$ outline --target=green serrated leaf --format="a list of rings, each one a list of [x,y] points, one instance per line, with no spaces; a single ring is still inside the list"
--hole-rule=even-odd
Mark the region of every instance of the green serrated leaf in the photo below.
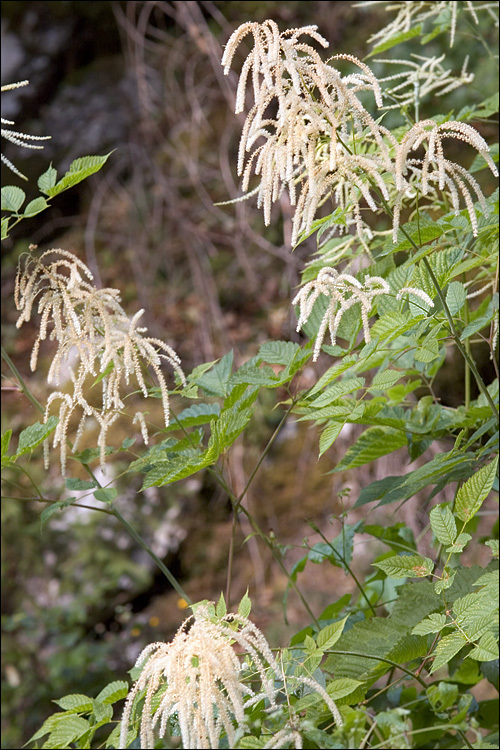
[[[224,397],[227,395],[228,383],[231,373],[234,355],[232,351],[223,356],[212,368],[194,377],[194,370],[189,379],[203,389],[209,395]]]
[[[43,197],[38,197],[28,203],[23,212],[23,216],[27,218],[38,214],[50,206]]]
[[[431,674],[447,664],[467,643],[467,639],[459,632],[455,632],[442,638],[437,645],[434,653],[435,655],[434,661],[430,672]]]
[[[452,586],[456,573],[457,572],[453,570],[445,569],[443,572],[442,577],[434,583],[434,589],[436,594],[440,594],[444,591]]]
[[[65,480],[66,488],[71,491],[83,491],[92,489],[98,486],[96,480],[82,480],[78,478],[68,478]]]
[[[119,491],[115,488],[100,488],[94,492],[94,496],[96,500],[110,504],[116,497]]]
[[[211,461],[206,459],[206,453],[201,453],[196,450],[185,451],[174,458],[156,463],[147,470],[147,474],[142,486],[143,490],[153,486],[163,486],[190,476],[206,466],[210,465]]]
[[[211,404],[202,403],[198,404],[194,404],[181,412],[172,419],[171,428],[176,430],[180,425],[184,428],[208,424],[214,418],[219,416],[221,410],[219,404]]]
[[[439,632],[445,627],[447,619],[445,614],[433,613],[416,625],[412,630],[412,634],[422,636]]]
[[[363,685],[363,682],[350,678],[340,678],[329,681],[326,687],[326,690],[332,700],[337,700],[351,694],[358,688]]]
[[[244,750],[261,750],[265,745],[265,739],[260,739],[252,735],[245,735],[238,740],[238,747]]]
[[[434,566],[433,561],[429,558],[425,558],[418,555],[405,555],[401,556],[393,556],[381,561],[372,564],[379,568],[389,576],[395,578],[418,577],[424,577],[430,575]]]
[[[402,377],[403,377],[403,373],[388,369],[383,371],[376,374],[370,387],[370,390],[375,389],[385,390],[394,386],[397,381]]]
[[[216,616],[219,618],[223,618],[227,613],[227,608],[224,596],[225,595],[221,592],[218,602],[216,606]]]
[[[415,359],[417,362],[428,363],[439,357],[439,343],[436,337],[439,333],[439,330],[432,330],[423,341],[421,345],[417,350],[415,354]]]
[[[1,436],[1,453],[2,459],[5,457],[8,451],[12,434],[12,430],[8,428]]]
[[[37,183],[39,188],[41,192],[47,194],[47,191],[51,189],[56,184],[57,178],[57,170],[50,165],[48,169],[39,177]]]
[[[321,391],[334,380],[337,379],[357,361],[357,358],[353,356],[346,356],[340,363],[329,368],[321,377],[309,393],[310,397]]]
[[[250,614],[251,608],[251,601],[248,595],[248,588],[245,594],[240,602],[238,606],[238,614],[244,618],[248,618]]]
[[[408,31],[392,36],[387,40],[382,43],[378,44],[368,56],[371,57],[374,55],[379,54],[401,43],[418,36],[422,33],[423,28],[422,24],[419,24]]]
[[[113,371],[115,366],[113,360],[111,360],[106,367],[103,372],[100,373],[95,379],[90,387],[92,388],[96,386],[98,384],[105,378]]]
[[[279,375],[276,374],[272,368],[266,365],[259,366],[260,357],[253,357],[238,368],[238,369],[232,376],[230,380],[230,385],[243,384],[247,384],[256,386],[271,387],[277,387],[282,381]]]
[[[123,681],[113,681],[103,688],[97,696],[95,700],[99,702],[112,704],[126,697],[129,687],[127,682]]]
[[[95,729],[99,726],[101,726],[111,721],[113,716],[113,710],[112,706],[108,704],[104,704],[96,700],[92,701],[93,712],[95,719],[97,723],[94,727]]]
[[[461,521],[467,522],[477,513],[492,488],[496,473],[498,464],[498,455],[494,461],[487,465],[482,467],[479,471],[471,476],[458,491],[455,504],[455,513]]]
[[[65,175],[53,186],[46,189],[46,194],[53,197],[74,186],[93,174],[99,171],[108,159],[112,152],[102,156],[88,156],[77,159],[73,161]]]
[[[499,556],[499,540],[497,539],[492,539],[485,542],[486,546],[490,547],[492,552],[493,557],[498,558]]]
[[[58,723],[43,746],[44,750],[67,750],[75,740],[84,735],[90,728],[89,722],[81,717],[74,714],[66,714]]]
[[[53,731],[60,721],[63,720],[64,721],[67,715],[65,712],[57,712],[48,717],[43,723],[40,729],[35,732],[26,744],[30,743],[36,740]]]
[[[245,408],[239,411],[237,403],[234,406],[227,410],[222,411],[219,419],[211,421],[211,433],[207,449],[204,460],[210,464],[215,462],[220,454],[232,445],[244,429],[252,417],[253,413],[253,408]]]
[[[321,630],[319,632],[316,638],[316,644],[319,650],[326,651],[332,647],[338,641],[342,634],[346,622],[349,616],[346,616],[343,620],[330,624]]]
[[[33,450],[45,440],[53,431],[56,427],[59,421],[57,417],[53,416],[50,416],[45,424],[42,424],[38,422],[22,431],[19,438],[18,448],[16,454],[16,458],[25,454]]]
[[[340,462],[331,473],[356,468],[365,464],[370,463],[380,457],[388,454],[406,445],[407,441],[405,433],[401,430],[383,427],[370,427],[362,434],[355,444],[350,447]]]
[[[309,635],[306,635],[304,639],[304,648],[305,652],[309,655],[316,655],[317,653],[316,643],[314,639]]]
[[[433,508],[430,513],[430,521],[432,530],[435,536],[441,544],[448,545],[453,544],[457,535],[457,531],[455,521],[452,512],[447,504],[441,504]]]
[[[299,345],[295,343],[287,341],[273,341],[262,344],[258,353],[258,357],[269,364],[281,364],[285,366],[289,365],[293,360],[296,355],[301,349]]]
[[[446,295],[446,302],[450,312],[452,315],[456,315],[461,310],[465,303],[467,295],[467,291],[461,282],[454,281],[449,284]]]
[[[472,538],[468,533],[462,532],[464,533],[459,534],[455,540],[455,542],[449,547],[445,549],[447,553],[457,554],[462,552],[465,547]]]
[[[457,480],[467,476],[474,470],[475,460],[475,454],[460,452],[456,454],[452,452],[438,454],[423,466],[403,476],[390,476],[372,483],[362,490],[354,507],[359,507],[375,500],[379,500],[379,506],[406,500],[413,496],[419,491],[430,484],[438,484]]]
[[[342,397],[359,389],[364,385],[365,379],[357,377],[359,378],[348,378],[342,381],[338,382],[331,386],[309,403],[309,406],[316,409],[324,407],[333,403]]]
[[[71,497],[51,504],[43,510],[40,516],[40,522],[42,529],[44,524],[48,521],[48,519],[58,511],[62,510],[72,504],[76,499],[75,497]]]
[[[26,199],[26,195],[23,190],[16,186],[9,185],[1,188],[1,210],[17,213]]]
[[[339,435],[343,428],[345,424],[344,422],[331,422],[323,431],[320,437],[319,442],[319,457],[321,457],[331,446],[335,441]]]
[[[9,235],[9,218],[11,217],[2,217],[1,222],[1,240],[5,240]]]
[[[468,657],[477,661],[485,662],[492,661],[499,658],[499,650],[498,641],[491,632],[486,632],[480,639],[478,644],[468,655]]]
[[[92,711],[92,699],[84,694],[70,694],[53,701],[55,703],[66,711],[81,712]]]

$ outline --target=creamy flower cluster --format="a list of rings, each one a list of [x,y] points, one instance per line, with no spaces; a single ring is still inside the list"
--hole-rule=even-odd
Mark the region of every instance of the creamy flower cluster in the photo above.
[[[385,102],[384,109],[398,109],[412,104],[418,119],[418,114],[420,102],[423,98],[431,93],[436,96],[442,96],[461,86],[471,83],[474,79],[474,74],[467,71],[469,56],[465,58],[460,74],[456,77],[451,73],[451,69],[444,68],[442,63],[445,58],[444,54],[439,57],[428,57],[412,54],[413,60],[395,59],[374,59],[378,63],[402,66],[405,70],[379,79],[379,84],[386,84],[394,82],[391,86],[384,85],[384,96]],[[386,102],[393,101],[392,105]]]
[[[465,13],[468,20],[477,25],[479,24],[478,11],[485,11],[498,27],[499,19],[497,2],[480,2],[468,0],[436,0],[392,2],[380,2],[380,0],[367,0],[369,1],[355,3],[359,7],[374,5],[383,5],[386,11],[396,12],[396,16],[390,23],[370,37],[369,41],[373,44],[380,45],[402,34],[407,33],[412,29],[430,19],[436,19],[439,15],[442,19],[446,10],[450,12],[450,48],[454,46],[458,14]]]
[[[121,391],[123,384],[129,386],[133,375],[145,398],[149,396],[142,368],[150,365],[157,378],[162,398],[165,424],[169,424],[169,401],[167,385],[161,367],[165,360],[171,365],[181,381],[185,382],[179,358],[171,347],[159,339],[143,336],[147,329],[137,326],[144,309],[129,318],[121,306],[119,291],[111,288],[97,289],[92,283],[92,274],[86,265],[73,254],[61,249],[53,249],[36,256],[32,253],[21,256],[15,285],[15,304],[20,313],[17,328],[30,320],[35,306],[40,317],[39,333],[32,350],[30,364],[32,371],[36,369],[40,344],[46,338],[57,342],[57,349],[52,361],[47,378],[50,385],[60,386],[69,375],[72,391],[58,390],[51,393],[46,405],[45,422],[49,415],[52,403],[59,400],[59,421],[53,437],[53,448],[60,444],[61,468],[65,474],[67,433],[70,420],[74,413],[80,413],[80,419],[72,451],[77,450],[88,417],[93,417],[100,426],[98,442],[101,466],[105,461],[107,431],[125,409]],[[144,441],[148,443],[148,433],[143,413],[137,410],[133,421],[139,424]],[[93,392],[90,387],[99,384],[101,392],[101,402],[98,408],[88,401]]]
[[[28,141],[38,141],[50,139],[50,136],[36,136],[22,133],[1,127],[1,133],[2,137],[18,146],[33,149],[43,149],[42,145],[35,145]],[[29,179],[25,175],[21,173],[3,153],[1,153],[1,160],[13,173],[25,180]],[[1,92],[19,88],[28,85],[29,80],[25,80],[16,83],[1,85]],[[15,122],[1,118],[2,125],[14,125]]]
[[[336,342],[337,332],[342,318],[345,312],[356,304],[360,304],[360,309],[365,342],[369,343],[371,339],[368,319],[375,297],[382,295],[395,295],[387,281],[379,276],[365,276],[363,284],[350,274],[337,272],[334,268],[326,266],[321,269],[316,279],[305,284],[291,302],[300,306],[300,310],[297,328],[298,332],[311,316],[315,301],[322,295],[328,298],[328,304],[317,333],[313,356],[313,361],[317,360],[328,328],[332,347]],[[419,298],[429,307],[435,306],[432,300],[423,290],[412,287],[402,287],[395,296],[399,300],[406,294],[410,294]]]
[[[175,714],[179,722],[183,748],[217,748],[221,737],[225,732],[229,747],[235,747],[236,729],[245,725],[245,710],[264,699],[270,709],[277,709],[278,681],[283,682],[284,676],[262,632],[247,618],[239,614],[229,614],[221,618],[214,617],[207,604],[197,606],[195,613],[182,624],[171,643],[152,643],[144,649],[137,660],[136,666],[144,665],[140,676],[128,696],[123,712],[119,748],[126,748],[129,726],[138,694],[145,689],[144,705],[141,710],[141,748],[155,747],[154,730],[158,725],[160,737],[164,736],[169,718]],[[302,738],[296,728],[287,726],[271,738],[264,748],[282,747],[293,739],[296,747],[302,747]],[[316,690],[324,699],[338,726],[342,724],[341,716],[335,704],[322,687],[311,678],[296,678]],[[243,674],[249,664],[254,672],[252,679],[253,689],[242,680]],[[246,654],[246,664],[233,648],[236,643]],[[261,687],[255,689],[256,679]]]
[[[376,123],[357,97],[360,91],[372,91],[378,106],[383,106],[380,85],[367,65],[350,55],[335,55],[332,60],[347,60],[359,69],[345,77],[332,65],[326,65],[313,47],[299,40],[300,36],[308,36],[326,48],[329,43],[317,33],[315,25],[280,32],[275,22],[267,19],[263,24],[245,23],[234,32],[227,43],[222,60],[227,75],[237,48],[245,36],[251,32],[255,46],[244,63],[239,80],[235,111],[240,113],[244,108],[246,84],[251,71],[254,103],[247,116],[240,141],[238,171],[243,178],[242,187],[246,192],[252,172],[261,177],[257,204],[263,207],[266,225],[270,222],[271,206],[280,196],[284,186],[288,189],[291,204],[295,206],[292,239],[294,245],[300,233],[310,228],[318,207],[333,193],[338,202],[352,202],[359,231],[362,225],[359,207],[360,197],[375,209],[371,194],[369,177],[387,199],[388,195],[383,175],[392,166],[384,136],[390,139],[390,134]],[[360,152],[345,147],[346,141],[351,143],[358,134]],[[361,148],[361,133],[365,144]]]
[[[238,174],[242,176],[242,190],[249,191],[252,174],[261,178],[256,191],[258,206],[263,208],[266,225],[270,223],[271,207],[280,197],[284,189],[288,191],[291,205],[295,207],[292,231],[292,244],[296,244],[301,233],[310,231],[319,207],[329,199],[344,209],[348,223],[354,223],[362,245],[369,231],[361,216],[362,203],[375,213],[381,209],[374,196],[376,191],[387,203],[395,204],[393,234],[397,237],[401,210],[404,200],[413,199],[416,186],[423,195],[435,196],[437,188],[448,195],[456,213],[462,197],[469,213],[474,234],[478,227],[471,190],[485,210],[484,197],[475,179],[462,167],[445,158],[442,142],[446,138],[455,138],[468,143],[484,157],[493,173],[498,175],[485,141],[472,126],[459,122],[437,123],[428,119],[417,123],[399,141],[384,127],[375,121],[358,97],[361,92],[371,92],[379,109],[384,108],[380,83],[366,65],[351,55],[334,55],[326,64],[311,45],[300,40],[305,35],[325,48],[328,44],[313,25],[280,33],[275,21],[268,20],[263,23],[245,23],[232,34],[226,46],[222,60],[224,72],[228,73],[238,46],[248,34],[252,34],[254,44],[242,67],[237,91],[235,112],[244,110],[247,84],[251,77],[253,102],[245,121],[239,145]],[[427,78],[438,79],[438,85],[454,86],[446,71],[439,69],[439,60],[428,65]],[[355,72],[343,76],[332,63],[341,59],[355,66]],[[427,150],[423,159],[415,159],[413,152],[426,146]],[[398,85],[392,90],[399,97]]]

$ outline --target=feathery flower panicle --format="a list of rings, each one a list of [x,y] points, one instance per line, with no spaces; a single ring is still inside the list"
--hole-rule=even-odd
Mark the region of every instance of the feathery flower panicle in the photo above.
[[[396,84],[385,88],[382,95],[395,103],[384,105],[383,109],[398,109],[405,106],[413,105],[417,113],[419,109],[419,102],[426,96],[432,92],[436,96],[442,96],[463,85],[471,83],[474,79],[474,74],[467,72],[469,57],[466,57],[459,76],[453,76],[450,69],[445,69],[441,64],[445,56],[427,58],[413,53],[411,57],[415,60],[393,59],[374,59],[379,63],[405,66],[407,70],[379,79],[379,84],[400,81]]]
[[[1,133],[2,137],[18,146],[33,149],[43,149],[43,146],[27,142],[28,141],[38,141],[50,139],[51,136],[36,136],[22,133],[1,127]],[[1,153],[1,161],[15,174],[25,180],[29,179],[25,175],[21,173],[3,153]],[[23,87],[29,84],[29,80],[24,80],[16,83],[1,85],[1,92],[3,92]],[[15,122],[1,118],[2,125],[14,125]]]
[[[418,175],[418,180],[423,196],[430,192],[429,182],[435,182],[441,192],[446,190],[451,199],[454,210],[458,215],[459,207],[459,190],[462,195],[469,214],[474,236],[477,236],[478,227],[477,218],[469,188],[473,188],[485,214],[487,210],[485,198],[476,180],[462,167],[444,158],[443,140],[447,138],[455,138],[472,146],[484,158],[493,174],[498,177],[498,170],[489,153],[488,145],[477,131],[466,123],[454,121],[445,122],[439,125],[432,120],[424,120],[416,123],[404,136],[396,150],[395,166],[396,187],[398,191],[394,213],[393,232],[393,239],[396,243],[400,211],[403,199],[409,188],[409,184],[405,177],[409,170]],[[428,146],[423,160],[408,159],[409,153],[418,149],[424,143]]]
[[[310,229],[318,208],[331,196],[336,200],[347,191],[358,231],[362,232],[359,203],[362,197],[374,211],[375,206],[369,190],[368,175],[387,196],[383,174],[392,170],[390,148],[396,145],[388,130],[377,125],[356,95],[362,91],[372,91],[378,106],[382,106],[382,93],[377,80],[367,65],[351,55],[335,54],[326,64],[311,45],[300,42],[298,38],[306,34],[326,48],[327,43],[313,25],[280,33],[275,22],[267,20],[263,24],[246,23],[234,32],[228,42],[222,59],[225,75],[229,71],[236,49],[246,34],[252,33],[255,45],[243,65],[239,79],[235,112],[241,112],[244,107],[246,85],[251,71],[254,103],[245,120],[239,146],[238,173],[242,178],[242,190],[247,192],[252,174],[260,177],[257,205],[263,208],[266,226],[270,223],[271,207],[280,197],[283,190],[288,189],[291,205],[296,206],[292,231],[292,244],[296,243],[300,233]],[[343,76],[331,63],[337,60],[344,60],[356,66],[359,71]]]
[[[175,714],[179,723],[183,748],[217,748],[224,732],[230,748],[235,746],[236,730],[245,725],[245,710],[264,699],[268,704],[268,710],[278,708],[276,681],[284,682],[284,676],[263,634],[247,617],[237,614],[215,617],[213,607],[205,603],[197,606],[194,615],[185,620],[170,643],[152,643],[144,649],[136,662],[136,667],[144,665],[139,678],[128,695],[121,722],[120,748],[126,748],[130,720],[134,712],[135,698],[145,689],[145,696],[140,725],[141,748],[154,748],[154,731],[157,726],[160,737],[164,736],[169,718]],[[296,678],[317,690],[325,700],[338,726],[343,723],[335,704],[321,686],[309,678]],[[297,748],[302,746],[299,732],[286,727],[281,736],[275,735],[265,747],[281,747],[294,736]],[[244,681],[245,672],[250,664],[253,671],[252,684],[257,674],[260,681],[259,691],[253,690]],[[245,663],[234,649],[232,644],[238,644],[246,653]],[[158,708],[154,709],[155,697],[159,697]]]
[[[123,383],[128,386],[133,375],[145,398],[149,396],[143,373],[143,366],[150,366],[158,379],[163,405],[165,425],[169,424],[169,401],[167,385],[161,367],[164,361],[168,362],[184,384],[185,380],[178,356],[172,348],[159,339],[143,336],[147,329],[137,325],[143,309],[129,319],[120,303],[120,295],[117,289],[98,289],[93,286],[91,272],[85,264],[70,252],[59,249],[45,251],[38,257],[30,253],[20,258],[15,287],[15,304],[20,313],[16,326],[19,327],[31,319],[35,304],[40,318],[39,333],[32,350],[30,364],[32,371],[36,369],[40,344],[45,338],[58,343],[47,377],[49,383],[60,387],[65,372],[69,372],[72,388],[71,394],[57,390],[50,394],[46,407],[45,422],[48,418],[53,401],[59,401],[59,422],[54,434],[53,447],[60,445],[62,474],[65,474],[67,433],[70,419],[75,412],[81,414],[73,447],[74,452],[83,434],[87,417],[93,417],[100,426],[98,441],[101,466],[105,463],[107,431],[125,408],[121,392]],[[88,388],[98,383],[102,393],[100,409],[90,404],[85,393]],[[144,442],[148,443],[148,433],[142,412],[137,412],[133,421],[139,423]],[[93,382],[86,382],[90,375]]]
[[[325,266],[319,272],[317,278],[305,284],[299,291],[292,301],[293,305],[299,305],[299,317],[297,325],[298,332],[310,317],[317,299],[322,295],[328,298],[328,305],[320,324],[317,335],[313,355],[313,361],[317,361],[327,330],[330,334],[331,345],[335,346],[337,333],[341,320],[345,312],[359,302],[365,342],[369,343],[371,339],[368,318],[372,308],[374,298],[381,295],[390,295],[394,294],[386,280],[381,277],[365,275],[363,284],[352,275],[345,273],[338,273],[333,267]],[[422,290],[411,287],[403,287],[396,296],[398,300],[402,298],[403,294],[411,294],[420,298],[429,308],[434,306],[432,299]]]
[[[450,48],[454,46],[458,13],[464,13],[477,25],[479,24],[478,11],[486,11],[498,27],[498,2],[471,2],[471,0],[441,0],[402,2],[387,2],[381,3],[376,0],[377,5],[384,5],[386,11],[396,11],[397,15],[390,23],[370,37],[369,42],[376,45],[380,45],[403,33],[407,32],[429,19],[441,16],[446,9],[450,12]],[[356,7],[369,6],[375,4],[374,0],[356,3]]]

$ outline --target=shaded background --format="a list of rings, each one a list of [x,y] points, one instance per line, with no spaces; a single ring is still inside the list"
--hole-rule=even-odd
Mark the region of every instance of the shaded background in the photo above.
[[[33,182],[51,161],[61,175],[75,157],[114,151],[101,173],[55,199],[50,210],[14,229],[3,250],[2,315],[4,345],[42,404],[50,391],[43,379],[51,352],[46,345],[36,375],[28,371],[28,359],[36,334],[31,323],[18,332],[12,294],[17,257],[33,242],[42,250],[59,246],[77,254],[91,269],[98,285],[120,288],[124,308],[131,314],[143,307],[150,335],[165,339],[180,355],[186,372],[233,349],[237,366],[256,353],[261,343],[272,338],[300,341],[290,301],[306,257],[315,249],[314,241],[289,250],[291,211],[285,195],[268,229],[251,201],[220,207],[213,204],[239,196],[235,157],[243,116],[234,116],[235,71],[225,78],[220,63],[223,43],[241,22],[274,18],[282,29],[314,23],[335,52],[366,56],[368,36],[388,21],[381,4],[364,9],[345,2],[2,2],[2,84],[28,78],[31,86],[2,95],[2,113],[25,133],[53,136],[41,152],[8,147],[6,154]],[[49,700],[73,692],[95,695],[111,679],[124,679],[141,648],[150,640],[170,639],[185,615],[182,603],[147,558],[114,522],[94,512],[72,507],[40,529],[41,503],[4,499],[2,563],[3,653],[2,748],[20,747],[55,708]],[[265,461],[245,501],[265,532],[272,529],[284,550],[287,569],[303,555],[302,540],[319,541],[304,520],[310,518],[330,538],[340,533],[342,520],[353,524],[361,515],[347,512],[363,485],[408,466],[407,451],[397,452],[353,473],[327,475],[357,433],[344,434],[319,462],[316,430],[290,423]],[[169,487],[153,488],[137,496],[142,477],[117,480],[120,508],[177,576],[193,600],[217,599],[225,584],[231,522],[229,501],[204,473]],[[250,529],[240,522],[232,591],[234,604],[249,586],[254,618],[274,645],[285,645],[289,636],[309,621],[293,592],[288,601],[288,626],[284,624],[281,609],[286,580],[255,540],[242,544]],[[279,393],[263,393],[248,431],[225,458],[225,471],[238,495],[280,417]],[[298,580],[315,614],[354,587],[341,569],[309,565]],[[4,370],[4,426],[16,433],[40,418]],[[484,98],[498,86],[485,58],[474,84],[449,96],[444,104],[428,101],[432,113]],[[47,499],[60,500],[66,491],[54,459],[47,476],[36,453],[29,471]],[[462,402],[462,363],[449,360],[438,394],[452,406]],[[397,519],[420,534],[426,522],[425,497],[417,497],[403,507]],[[353,568],[362,577],[367,574],[378,547],[357,534]],[[8,476],[4,494],[27,499],[35,494],[28,478],[18,473]],[[432,42],[437,54],[445,50],[459,72],[464,52],[457,43],[451,52],[443,36]],[[118,426],[110,441],[117,446],[132,433],[127,423]],[[312,383],[329,364],[326,357],[303,374]],[[381,510],[369,520],[393,524],[392,513]],[[2,184],[21,182],[2,168]],[[70,475],[84,477],[79,465],[70,461]],[[474,123],[488,140],[492,127]],[[126,465],[112,464],[117,475]]]

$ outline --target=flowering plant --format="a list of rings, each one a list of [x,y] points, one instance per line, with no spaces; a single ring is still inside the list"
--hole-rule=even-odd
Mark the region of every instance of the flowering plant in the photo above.
[[[498,331],[498,262],[491,249],[498,240],[498,193],[490,190],[483,174],[498,176],[494,153],[477,127],[458,115],[418,116],[425,96],[444,95],[473,81],[473,73],[451,78],[440,57],[418,67],[406,58],[411,97],[395,75],[376,76],[368,64],[349,53],[323,59],[328,43],[313,24],[281,31],[274,20],[245,22],[230,35],[222,55],[223,72],[229,76],[245,43],[250,42],[235,91],[235,113],[246,111],[235,169],[241,180],[242,200],[255,198],[268,226],[275,206],[293,206],[291,246],[303,245],[316,234],[316,253],[302,268],[302,286],[289,296],[298,316],[293,340],[263,342],[252,358],[235,368],[232,351],[185,374],[174,348],[138,324],[144,310],[128,315],[116,288],[100,288],[87,265],[68,249],[31,250],[19,259],[14,295],[19,327],[36,320],[38,328],[29,363],[34,372],[43,347],[54,346],[47,378],[51,391],[42,407],[6,353],[5,360],[44,420],[21,432],[15,452],[10,452],[11,429],[2,435],[2,463],[8,473],[20,468],[23,457],[45,442],[46,456],[57,447],[67,490],[76,485],[67,467],[69,456],[80,462],[90,479],[78,484],[154,561],[191,613],[171,640],[144,646],[131,672],[132,684],[116,679],[94,698],[75,692],[58,700],[62,711],[49,717],[30,740],[46,747],[97,747],[102,729],[113,722],[105,747],[225,747],[258,748],[297,747],[481,747],[494,742],[495,724],[469,687],[497,679],[498,541],[494,527],[477,532],[486,502],[498,488],[498,367],[495,359]],[[141,476],[143,495],[206,471],[230,502],[234,519],[225,597],[193,603],[179,580],[120,510],[119,479],[101,483],[91,466],[95,459],[105,471],[120,453],[125,477]],[[350,506],[339,517],[341,532],[336,538],[313,520],[307,522],[322,541],[302,544],[303,555],[289,568],[285,559],[287,549],[245,504],[249,487],[292,416],[318,430],[320,456],[345,485],[352,473],[398,451],[398,474],[370,477],[348,502],[349,487],[337,492],[337,499]],[[250,598],[246,594],[235,609],[231,604],[234,527],[243,517],[248,538],[267,550],[286,580],[285,604],[292,588],[309,619],[286,647],[274,649],[250,616]],[[439,22],[453,45],[462,19],[479,26],[481,13],[495,17],[493,3],[419,3],[390,4],[397,18],[374,37],[376,55]],[[226,464],[227,455],[251,422],[263,392],[275,392],[283,415],[245,482],[236,490]],[[307,563],[339,567],[353,581],[353,590],[318,613],[298,582]],[[102,166],[107,157],[85,157],[58,182],[52,167],[39,179],[42,211],[51,197]],[[127,439],[118,450],[108,445],[108,433],[129,413],[148,449],[126,461]],[[458,407],[439,395],[448,385],[443,371],[451,351],[464,371],[464,400]],[[361,579],[353,562],[363,534],[385,551],[373,555],[373,571]],[[11,185],[5,190],[6,232],[32,212],[19,213],[25,199]],[[416,499],[426,520],[419,536],[398,519],[399,507]],[[395,522],[368,524],[365,514],[370,503],[395,507]],[[160,398],[163,423],[158,427],[134,399]],[[79,500],[48,501],[42,521]],[[80,443],[97,423],[96,447],[79,453]],[[392,128],[382,124],[398,103],[402,119]],[[494,378],[478,365],[477,347],[482,347]],[[163,365],[174,371],[174,387],[169,391]],[[468,564],[474,547],[480,550],[480,566]],[[465,168],[462,151],[475,160]]]

